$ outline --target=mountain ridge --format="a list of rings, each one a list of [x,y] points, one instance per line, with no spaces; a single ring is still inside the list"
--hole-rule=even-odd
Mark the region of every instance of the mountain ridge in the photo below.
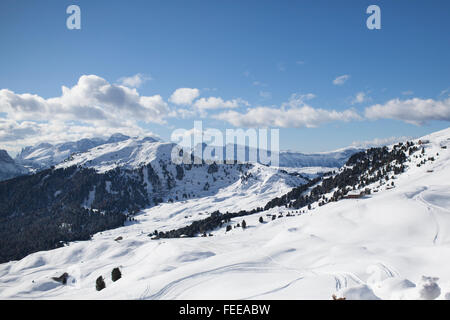
[[[157,138],[151,136],[143,138],[131,137],[119,133],[113,135],[107,139],[94,138],[90,139],[82,139],[77,141],[60,143],[54,145],[49,143],[41,143],[34,147],[30,146],[24,147],[15,159],[16,163],[26,167],[32,172],[56,166],[67,166],[68,163],[73,164],[81,164],[89,166],[88,162],[83,160],[83,156],[91,161],[95,160],[93,156],[95,152],[99,157],[105,158],[105,153],[99,152],[99,150],[109,147],[114,148],[118,146],[120,151],[120,145],[129,146],[133,143],[136,148],[133,153],[140,156],[140,159],[131,159],[132,154],[125,153],[126,159],[121,158],[117,159],[120,164],[136,167],[144,161],[151,161],[151,155],[145,156],[142,150],[137,150],[142,146],[151,153],[151,148],[145,148],[150,143],[159,143],[159,145],[176,146],[170,142],[165,142]],[[336,151],[317,153],[304,153],[288,151],[281,151],[279,154],[279,167],[286,167],[295,168],[306,167],[323,167],[334,168],[339,167],[353,154],[363,149],[357,148],[351,146]],[[265,150],[255,150],[246,146],[234,145],[235,150],[245,148],[245,160],[249,161],[249,153],[255,151],[258,155]],[[225,151],[227,147],[223,147],[223,159],[232,159],[227,156]],[[187,151],[193,153],[200,146],[197,146],[191,150]],[[204,160],[215,160],[206,156]],[[234,154],[233,160],[237,159],[237,153]],[[90,155],[83,155],[83,153],[90,153]],[[261,162],[259,156],[257,162]],[[109,159],[110,165],[113,159]],[[114,168],[114,164],[109,167]]]

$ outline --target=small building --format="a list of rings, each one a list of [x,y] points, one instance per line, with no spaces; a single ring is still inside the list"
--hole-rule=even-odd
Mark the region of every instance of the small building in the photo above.
[[[344,197],[344,199],[358,199],[364,197],[365,195],[369,195],[371,194],[371,190],[370,188],[366,188],[362,191],[358,190],[352,190],[347,193]]]
[[[344,199],[357,199],[361,198],[366,194],[364,193],[366,192],[362,191],[354,190],[356,191],[351,191],[347,193],[348,194],[344,196]]]

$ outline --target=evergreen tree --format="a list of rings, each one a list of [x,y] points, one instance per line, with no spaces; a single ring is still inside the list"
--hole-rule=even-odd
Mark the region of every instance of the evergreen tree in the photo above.
[[[101,276],[96,279],[96,290],[99,291],[103,290],[106,286],[106,285],[102,276]]]
[[[243,220],[242,223],[242,228],[245,229],[246,229],[247,225],[245,220]]]
[[[113,269],[111,273],[111,278],[113,282],[114,282],[120,279],[122,275],[121,276],[121,272],[119,268],[117,267]]]

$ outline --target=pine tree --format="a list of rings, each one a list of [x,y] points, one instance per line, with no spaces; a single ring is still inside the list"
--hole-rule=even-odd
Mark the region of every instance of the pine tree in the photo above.
[[[242,222],[242,228],[245,229],[246,229],[247,225],[246,226],[246,222],[244,219]]]
[[[259,218],[259,222],[262,223],[264,222],[264,220],[262,216]]]
[[[113,269],[111,273],[111,278],[113,282],[114,282],[120,279],[122,275],[121,276],[121,272],[119,268],[117,267]]]
[[[101,276],[96,279],[96,290],[99,291],[103,290],[106,286],[106,285],[102,276]]]

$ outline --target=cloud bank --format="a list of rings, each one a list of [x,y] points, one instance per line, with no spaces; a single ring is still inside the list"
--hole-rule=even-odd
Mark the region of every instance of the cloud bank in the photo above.
[[[237,127],[246,127],[313,128],[327,123],[385,119],[399,120],[416,125],[422,125],[433,120],[450,121],[450,97],[446,96],[446,92],[440,95],[442,100],[414,98],[403,100],[396,98],[381,104],[375,104],[359,111],[352,108],[340,110],[317,108],[311,106],[308,101],[315,98],[315,94],[293,94],[286,102],[276,106],[253,106],[247,101],[241,98],[225,99],[219,96],[201,97],[199,88],[177,88],[166,102],[161,95],[157,94],[148,96],[140,94],[137,89],[145,80],[144,76],[138,74],[131,77],[121,78],[118,85],[111,83],[96,75],[82,75],[72,87],[62,86],[61,95],[49,98],[30,93],[16,93],[8,89],[0,89],[0,142],[3,148],[15,151],[24,145],[32,145],[44,140],[52,143],[77,140],[95,136],[106,137],[118,131],[131,136],[154,134],[147,129],[149,124],[167,124],[168,120],[175,117],[183,118],[206,117],[223,121]],[[363,92],[359,92],[349,102],[353,105],[372,100]],[[351,76],[343,75],[332,81],[337,85],[343,84]],[[265,100],[271,97],[270,91],[260,91],[259,96]]]
[[[55,142],[95,136],[106,136],[118,131],[133,135],[146,133],[137,123],[165,123],[170,111],[169,106],[160,95],[146,96],[139,95],[137,89],[110,83],[97,75],[85,75],[80,77],[77,83],[71,88],[63,86],[61,96],[46,99],[38,95],[29,93],[19,94],[7,89],[0,90],[0,114],[6,115],[0,118],[0,141],[10,149],[17,149],[19,144],[34,144],[38,139]]]
[[[71,88],[62,86],[62,96],[47,99],[31,94],[17,94],[7,89],[0,90],[0,112],[6,113],[10,119],[21,120],[47,121],[51,120],[76,121],[113,126],[123,122],[123,119],[153,123],[164,123],[169,111],[168,105],[160,95],[148,96],[142,96],[134,89],[120,85],[111,84],[102,78],[94,75],[85,75],[80,77],[78,83]]]
[[[305,101],[314,98],[314,94],[301,95],[293,94],[288,102],[282,104],[281,108],[261,106],[249,109],[244,113],[240,113],[236,111],[232,111],[224,112],[214,116],[214,118],[228,122],[237,127],[269,127],[292,128],[299,128],[303,127],[310,128],[316,127],[322,124],[334,121],[344,121],[359,120],[362,118],[352,109],[341,111],[320,109],[309,106]]]
[[[376,104],[365,109],[365,117],[372,120],[383,119],[394,119],[417,125],[422,125],[432,120],[450,121],[450,98],[443,100],[426,99],[414,98],[406,100],[397,99],[393,99],[383,104]]]

